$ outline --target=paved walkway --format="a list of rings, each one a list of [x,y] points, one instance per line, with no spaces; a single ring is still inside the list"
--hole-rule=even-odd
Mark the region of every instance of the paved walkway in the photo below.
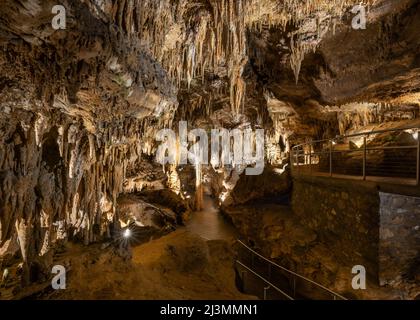
[[[294,174],[298,176],[300,175],[305,176],[309,176],[328,177],[355,180],[363,181],[363,176],[358,176],[342,174],[335,174],[334,172],[332,176],[329,174],[331,173],[316,171],[311,172],[308,164],[303,166],[297,166],[293,167]],[[418,185],[416,179],[393,177],[368,176],[367,176],[366,175],[365,180],[368,181],[401,185],[414,186]]]

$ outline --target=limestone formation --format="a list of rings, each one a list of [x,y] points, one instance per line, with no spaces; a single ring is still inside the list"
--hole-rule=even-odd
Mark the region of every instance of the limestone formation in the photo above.
[[[361,0],[64,0],[59,2],[65,9],[65,28],[55,29],[53,24],[55,0],[2,0],[0,13],[0,271],[21,263],[19,274],[13,274],[22,281],[16,285],[20,290],[37,282],[47,281],[55,256],[68,244],[94,245],[113,241],[117,233],[131,225],[154,229],[144,239],[165,234],[187,223],[193,211],[201,208],[204,193],[211,194],[246,238],[256,236],[247,217],[239,217],[238,212],[248,205],[287,199],[295,186],[294,204],[297,196],[318,201],[316,194],[292,184],[289,161],[291,148],[298,144],[368,130],[419,124],[420,108],[420,3],[415,0],[368,0],[361,2],[367,11],[367,29],[357,30],[352,27],[353,9]],[[266,168],[262,175],[255,177],[244,175],[244,168],[227,163],[217,166],[197,165],[193,168],[175,163],[162,166],[154,160],[158,146],[156,135],[160,129],[178,129],[178,121],[188,121],[188,129],[265,129],[264,155]],[[327,242],[329,227],[344,233],[347,225],[337,228],[331,227],[350,220],[338,218],[341,204],[349,201],[336,195],[337,207],[334,214],[318,203],[314,206],[323,212],[317,219],[297,209],[307,229],[325,230]],[[344,236],[343,247],[360,240],[355,246],[373,267],[371,253],[379,247],[379,236],[365,229],[379,221],[362,219],[359,229]],[[411,131],[402,136],[380,135],[368,141],[368,147],[416,144],[417,139]],[[360,159],[356,155],[364,141],[343,142],[355,152],[342,157],[341,161],[349,166]],[[297,262],[293,244],[275,248],[277,258],[284,254],[290,256],[290,265]],[[258,233],[257,238],[278,239],[275,227]],[[376,152],[371,159],[379,166],[388,161],[386,152]],[[300,244],[315,242],[315,230],[303,238]],[[381,237],[390,238],[391,227],[382,230]],[[319,157],[320,166],[329,166],[328,158]],[[320,245],[312,258],[323,254],[324,247]],[[372,239],[376,241],[364,249],[358,247]],[[406,161],[417,158],[413,151]],[[358,203],[361,212],[366,208]]]

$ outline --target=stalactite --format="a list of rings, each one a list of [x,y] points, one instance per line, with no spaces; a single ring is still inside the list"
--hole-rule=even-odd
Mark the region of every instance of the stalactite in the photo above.
[[[302,63],[304,59],[306,54],[311,51],[315,51],[317,46],[317,43],[309,43],[303,42],[301,38],[298,35],[296,40],[292,35],[291,39],[291,43],[290,46],[291,50],[290,61],[291,67],[294,73],[296,84],[298,83],[301,70]]]
[[[194,79],[199,77],[203,83],[206,71],[211,72],[220,66],[224,65],[228,67],[230,99],[232,114],[238,116],[244,107],[246,94],[245,82],[242,76],[247,60],[247,48],[246,33],[247,29],[262,30],[263,26],[280,26],[285,30],[288,25],[292,24],[299,28],[303,21],[309,17],[316,16],[317,12],[322,12],[333,18],[330,23],[335,30],[336,21],[340,19],[347,8],[360,2],[355,0],[335,0],[331,1],[319,0],[286,0],[280,3],[273,0],[210,0],[211,9],[202,4],[192,4],[185,0],[172,1],[168,0],[157,1],[151,0],[131,0],[127,5],[116,2],[113,9],[115,22],[121,26],[122,14],[126,15],[124,30],[131,35],[135,30],[129,25],[134,25],[131,13],[134,7],[139,14],[136,24],[138,27],[138,34],[142,43],[164,67],[177,87],[181,88],[184,82],[189,90]],[[301,65],[306,53],[316,49],[316,45],[305,43],[299,36],[298,30],[296,37],[291,39],[291,55],[290,62],[297,81],[298,81]],[[366,4],[371,5],[375,0],[367,0]]]
[[[0,171],[8,173],[0,185],[0,248],[10,236],[18,235],[22,255],[27,273],[33,257],[46,255],[56,242],[65,239],[79,237],[86,245],[109,235],[109,226],[116,216],[116,199],[123,189],[128,164],[134,165],[140,158],[144,144],[144,132],[149,126],[139,125],[147,120],[124,119],[98,126],[95,134],[88,131],[85,126],[67,117],[62,123],[55,122],[45,113],[34,119],[40,124],[39,119],[43,119],[43,126],[16,121],[8,124],[7,131],[1,138],[0,155]],[[48,146],[44,147],[52,129],[57,127],[61,128],[57,132],[57,139],[48,140]],[[35,189],[39,194],[40,200],[36,203]],[[22,126],[28,129],[23,138]],[[100,225],[96,230],[95,225]]]
[[[6,107],[7,113],[19,109],[18,121],[4,121],[0,138],[0,170],[3,174],[0,185],[0,247],[13,237],[18,238],[26,276],[33,258],[46,256],[56,242],[76,238],[87,244],[109,236],[112,222],[118,222],[117,197],[123,192],[128,170],[144,155],[153,155],[156,147],[155,134],[160,128],[171,128],[177,106],[175,89],[167,79],[166,74],[179,91],[188,90],[189,108],[181,111],[184,118],[195,118],[195,112],[207,119],[216,108],[212,96],[214,92],[228,97],[232,114],[237,121],[244,114],[247,94],[246,82],[243,76],[248,60],[247,30],[261,30],[277,26],[296,30],[291,37],[291,65],[297,81],[305,54],[317,46],[304,41],[300,34],[303,20],[316,17],[317,12],[324,12],[335,25],[348,7],[359,2],[354,0],[283,0],[212,0],[196,3],[186,0],[125,0],[104,3],[83,1],[83,5],[96,8],[87,13],[97,24],[87,25],[100,28],[99,38],[81,38],[80,42],[93,57],[78,59],[82,46],[64,47],[43,35],[46,46],[30,45],[32,52],[25,55],[39,54],[29,61],[17,56],[16,62],[23,61],[21,71],[34,63],[33,71],[27,71],[40,86],[33,89],[41,98],[39,105],[29,106],[30,99],[24,99],[23,109]],[[282,155],[276,145],[281,135],[287,137],[288,132],[278,130],[282,125],[280,117],[273,119],[275,132],[267,137],[272,146],[267,149],[269,162],[276,163]],[[197,78],[204,83],[208,73],[215,73],[219,68],[228,70],[227,79],[223,79],[211,92],[197,89]],[[197,209],[201,207],[203,199],[202,166],[196,164],[196,197]],[[368,112],[362,112],[352,120],[364,126],[378,117]],[[179,190],[179,180],[173,167],[167,172],[172,190]],[[144,106],[137,101],[148,94],[161,100],[155,104]],[[150,115],[139,120],[130,112],[150,106]],[[340,121],[340,130],[345,131],[350,118],[346,115]],[[22,72],[9,84],[13,86],[16,78],[27,86]],[[99,82],[103,77],[107,79],[92,90],[91,82]],[[60,56],[77,57],[68,61],[58,61]],[[100,43],[99,48],[89,48],[89,42]],[[50,70],[46,64],[34,64],[44,61],[52,61]],[[62,92],[71,99],[71,103],[60,96]],[[47,48],[55,48],[57,52],[42,52]],[[31,42],[30,36],[26,34],[21,39]],[[102,96],[97,93],[97,87],[106,92]],[[258,113],[258,123],[263,123],[263,116]],[[75,90],[75,84],[80,85],[84,90]],[[133,62],[139,54],[142,62]],[[388,106],[381,107],[383,117]],[[74,26],[74,35],[81,31]],[[117,88],[106,91],[108,85]],[[52,77],[46,82],[45,74]],[[20,35],[13,31],[13,38]],[[13,40],[13,46],[21,42]],[[108,41],[111,45],[102,47]],[[62,114],[57,118],[55,112]]]
[[[291,46],[290,44],[291,50],[290,63],[295,76],[296,84],[298,83],[301,66],[303,59],[304,61],[305,52],[301,42],[299,38],[296,42],[292,36],[291,41]]]

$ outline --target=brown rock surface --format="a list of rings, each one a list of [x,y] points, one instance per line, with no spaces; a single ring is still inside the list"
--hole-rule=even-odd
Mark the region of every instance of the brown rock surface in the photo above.
[[[153,211],[148,221],[161,226],[154,219],[175,215],[173,226],[187,220],[194,199],[195,185],[194,168],[184,169],[157,165],[154,158],[157,146],[155,135],[161,128],[176,128],[179,120],[189,121],[189,128],[265,129],[266,172],[256,177],[240,176],[239,168],[204,168],[204,175],[213,181],[205,185],[220,199],[227,211],[239,210],[242,205],[278,197],[289,191],[291,186],[286,165],[291,146],[313,139],[329,138],[372,126],[413,124],[420,116],[420,37],[420,3],[415,0],[394,1],[388,0],[366,1],[368,12],[367,30],[354,30],[351,26],[353,15],[350,10],[360,0],[287,0],[283,1],[269,0],[136,0],[118,1],[64,0],[60,2],[66,9],[66,29],[57,31],[51,27],[53,0],[2,0],[0,12],[0,270],[18,260],[22,265],[22,285],[26,286],[49,273],[55,250],[68,243],[94,244],[108,240],[120,224],[119,197],[127,193],[142,192],[142,200],[123,212],[124,218],[133,214],[128,212],[142,203],[170,208],[172,212]],[[278,226],[252,215],[236,220],[244,234],[273,239],[295,224],[285,220]],[[312,242],[312,234],[298,228],[290,237],[295,238],[272,250],[291,253],[302,243]],[[346,199],[337,199],[337,210],[325,212],[328,227],[337,224]],[[359,160],[354,142],[349,159],[340,159],[349,163]],[[377,153],[373,159],[385,164],[385,153]],[[382,145],[387,145],[391,135],[375,140]],[[319,247],[312,258],[327,253],[323,247]],[[315,218],[307,218],[307,226],[317,222]],[[410,136],[397,138],[407,143]],[[330,272],[337,272],[327,261]],[[407,162],[417,158],[412,154]],[[106,297],[108,288],[102,288]],[[262,229],[253,231],[254,225]]]

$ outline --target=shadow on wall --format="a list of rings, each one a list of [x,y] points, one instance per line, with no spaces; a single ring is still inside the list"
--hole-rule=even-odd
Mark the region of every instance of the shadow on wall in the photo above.
[[[403,280],[414,281],[418,280],[420,276],[420,198],[380,192],[380,234],[379,257],[380,266],[379,270],[380,284],[384,285],[388,284],[393,285]]]
[[[378,255],[379,245],[379,214],[380,202],[377,188],[373,185],[328,178],[314,177],[308,178],[300,177],[294,179],[292,198],[292,208],[302,224],[315,232],[320,240],[331,248],[331,252],[340,264],[349,266],[360,265],[365,266],[368,277],[374,283],[378,283],[379,263]]]

